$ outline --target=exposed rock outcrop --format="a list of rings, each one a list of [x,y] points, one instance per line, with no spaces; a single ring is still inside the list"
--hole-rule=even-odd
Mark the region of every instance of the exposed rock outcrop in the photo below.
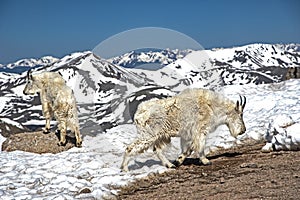
[[[4,137],[9,137],[12,133],[15,134],[29,131],[29,129],[18,122],[12,120],[8,118],[0,117],[0,134]]]
[[[300,78],[300,67],[292,67],[288,68],[286,75],[286,80],[292,79],[296,79]]]

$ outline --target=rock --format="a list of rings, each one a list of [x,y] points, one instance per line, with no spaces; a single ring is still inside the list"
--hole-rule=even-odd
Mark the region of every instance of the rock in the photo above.
[[[205,177],[209,176],[208,175],[207,173],[203,172],[202,171],[202,175]]]
[[[258,168],[258,165],[255,163],[244,163],[239,166],[242,168]]]
[[[90,188],[84,188],[80,190],[79,193],[79,194],[83,194],[90,193],[92,192]]]
[[[221,184],[225,183],[225,178],[223,177],[220,178],[220,182]]]
[[[264,153],[268,153],[273,151],[273,146],[271,142],[267,143],[266,144],[266,145],[262,147],[261,151]]]
[[[0,117],[0,134],[4,137],[9,137],[12,133],[15,134],[25,132],[30,130],[18,122],[12,120],[8,118]]]
[[[285,79],[287,80],[291,79],[295,79],[300,78],[300,68],[298,67],[289,67],[286,74]]]
[[[41,130],[37,132],[27,132],[15,134],[13,134],[4,141],[2,145],[2,151],[7,151],[9,152],[17,150],[42,154],[45,153],[57,153],[65,151],[73,147],[75,147],[75,138],[72,138],[67,136],[67,144],[64,146],[58,146],[57,144],[59,140],[57,135],[56,134],[52,132],[48,134],[44,134]]]

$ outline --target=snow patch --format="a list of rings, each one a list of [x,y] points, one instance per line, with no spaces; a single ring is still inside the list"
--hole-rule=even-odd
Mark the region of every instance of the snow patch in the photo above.
[[[289,115],[285,114],[281,114],[276,116],[275,116],[273,120],[269,123],[269,126],[267,131],[265,135],[265,138],[267,142],[265,146],[262,149],[263,152],[269,152],[275,150],[299,150],[300,148],[300,123],[294,122],[294,120]]]

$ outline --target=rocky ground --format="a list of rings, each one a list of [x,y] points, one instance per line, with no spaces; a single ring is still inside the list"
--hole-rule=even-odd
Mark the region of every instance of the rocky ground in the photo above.
[[[18,150],[29,152],[42,154],[43,153],[57,153],[65,151],[75,146],[75,138],[69,137],[67,137],[67,144],[64,146],[58,146],[57,144],[59,140],[59,136],[57,133],[51,132],[46,134],[41,131],[38,131],[34,132],[26,132],[22,133],[14,134],[10,136],[3,142],[2,147],[2,151],[9,151],[7,152]]]
[[[264,144],[257,144],[255,145],[225,151],[209,158],[214,163],[209,166],[200,165],[197,159],[190,158],[181,166],[178,169],[170,171],[160,175],[155,175],[142,179],[136,181],[125,187],[121,188],[118,199],[206,199],[299,199],[300,183],[300,151],[286,151],[266,153],[259,151]]]

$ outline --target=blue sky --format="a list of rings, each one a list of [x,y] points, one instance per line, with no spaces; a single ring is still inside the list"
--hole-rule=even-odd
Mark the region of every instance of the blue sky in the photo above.
[[[300,43],[300,0],[254,0],[250,1],[234,0],[169,0],[129,0],[125,1],[119,0],[85,0],[79,1],[73,0],[0,0],[0,63],[4,64],[23,58],[38,58],[45,55],[51,55],[58,58],[76,51],[92,50],[98,44],[109,37],[126,30],[142,27],[161,27],[175,30],[190,36],[201,44],[204,48],[237,46],[256,42],[273,43]]]

